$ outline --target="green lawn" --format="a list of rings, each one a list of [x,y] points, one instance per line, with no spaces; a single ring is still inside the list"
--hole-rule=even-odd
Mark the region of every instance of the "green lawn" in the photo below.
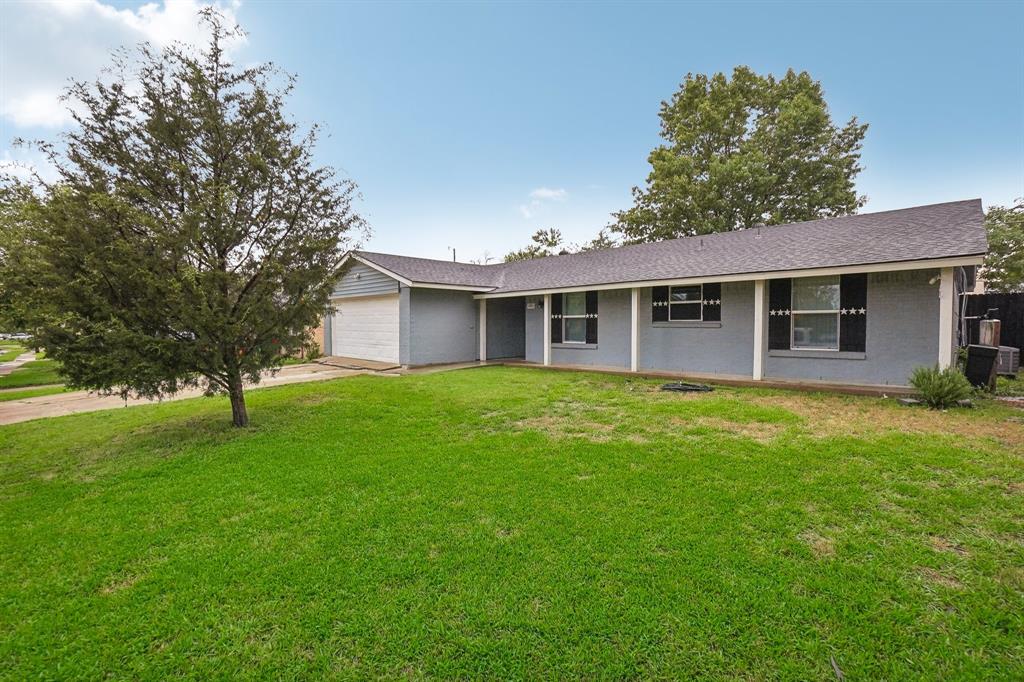
[[[57,373],[57,363],[52,360],[44,359],[38,359],[30,361],[19,367],[9,374],[0,377],[0,389],[16,388],[57,384],[61,383],[62,379]]]
[[[10,401],[43,396],[52,395],[65,392],[67,389],[62,385],[51,385],[39,387],[22,389],[14,389],[0,390],[0,402]]]
[[[226,399],[208,398],[0,426],[0,678],[166,678],[446,677],[835,679],[832,657],[848,679],[1023,679],[1024,670],[1024,412],[992,404],[940,413],[875,399],[736,389],[692,396],[658,392],[655,383],[600,375],[498,367],[396,378],[366,376],[250,392],[251,430],[232,430]]]
[[[0,343],[0,362],[7,362],[15,359],[27,350],[20,345],[7,343]]]

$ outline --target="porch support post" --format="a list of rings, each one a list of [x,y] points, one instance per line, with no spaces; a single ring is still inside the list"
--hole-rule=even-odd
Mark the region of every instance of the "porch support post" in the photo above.
[[[752,378],[759,381],[763,379],[763,367],[765,340],[765,279],[754,280],[754,322],[753,345],[753,365]]]
[[[941,268],[939,294],[940,313],[939,318],[939,342],[938,363],[941,368],[947,368],[953,365],[954,311],[956,304],[955,298],[954,271],[953,267]]]
[[[544,333],[543,348],[543,364],[546,366],[551,364],[551,294],[545,294],[543,301],[543,312],[544,318],[543,329]]]
[[[631,350],[630,367],[630,371],[634,372],[638,372],[639,342],[639,288],[631,288],[631,325],[630,346]]]
[[[479,299],[479,321],[478,325],[479,331],[479,361],[484,363],[487,359],[487,315],[486,311],[487,307],[487,299]]]

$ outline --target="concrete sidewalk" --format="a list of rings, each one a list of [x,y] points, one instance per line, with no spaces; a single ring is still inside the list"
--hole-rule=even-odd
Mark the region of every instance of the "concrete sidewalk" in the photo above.
[[[26,351],[18,356],[13,360],[1,363],[0,364],[0,377],[9,374],[19,367],[35,359],[36,353],[32,351]]]
[[[21,422],[35,419],[154,403],[160,401],[144,399],[130,399],[126,401],[117,396],[101,396],[85,391],[77,391],[4,402],[0,402],[0,425]],[[367,370],[356,370],[336,368],[314,363],[284,366],[275,376],[266,375],[258,386],[262,387],[325,380],[372,373]],[[201,396],[203,391],[190,388],[164,400],[177,400]],[[31,390],[31,386],[19,390]],[[398,376],[380,374],[378,376]]]

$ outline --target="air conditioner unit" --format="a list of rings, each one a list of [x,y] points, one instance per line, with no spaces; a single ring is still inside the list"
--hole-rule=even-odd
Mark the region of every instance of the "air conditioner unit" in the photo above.
[[[1020,366],[1020,351],[1017,347],[1000,346],[997,358],[996,370],[997,374],[1014,376],[1018,373]]]

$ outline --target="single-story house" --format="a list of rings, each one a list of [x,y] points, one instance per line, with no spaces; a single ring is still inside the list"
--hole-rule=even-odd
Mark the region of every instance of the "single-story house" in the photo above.
[[[411,366],[509,358],[540,365],[576,366],[639,372],[656,371],[711,377],[905,386],[915,366],[952,365],[958,343],[959,293],[968,290],[987,249],[981,203],[978,199],[676,239],[517,262],[480,265],[360,251],[350,252],[332,298],[334,312],[324,321],[325,344],[330,354]]]

